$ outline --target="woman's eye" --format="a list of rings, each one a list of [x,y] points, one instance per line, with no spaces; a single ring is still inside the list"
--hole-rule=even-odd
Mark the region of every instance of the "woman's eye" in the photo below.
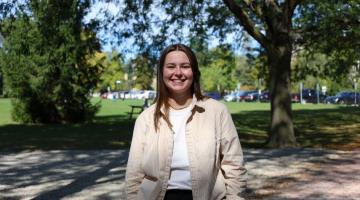
[[[187,69],[192,67],[189,65],[183,65],[182,68],[186,68]]]

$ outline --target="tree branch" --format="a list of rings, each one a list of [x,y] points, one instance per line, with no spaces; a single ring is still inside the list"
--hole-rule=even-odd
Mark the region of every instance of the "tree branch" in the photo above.
[[[265,0],[266,7],[270,8],[272,11],[272,12],[281,13],[281,10],[279,6],[276,1],[272,0]]]
[[[235,16],[236,18],[240,20],[240,23],[248,33],[264,47],[266,48],[268,45],[267,39],[266,36],[261,33],[259,29],[255,27],[255,25],[246,12],[244,12],[243,8],[242,8],[233,0],[223,0],[225,4]],[[250,5],[245,2],[243,2],[247,5]]]
[[[258,1],[248,0],[243,0],[244,4],[252,11],[261,19],[263,19],[263,13],[261,7],[261,3],[256,2]]]
[[[285,25],[290,28],[292,25],[292,17],[294,13],[295,8],[299,5],[302,0],[286,0],[283,7],[283,21],[284,25]]]
[[[262,2],[263,6],[264,17],[264,21],[267,26],[267,29],[268,37],[272,38],[273,36],[277,34],[276,32],[277,30],[281,30],[281,28],[277,27],[279,25],[278,20],[279,22],[279,15],[281,16],[282,11],[281,10],[278,4],[273,0],[266,0]]]

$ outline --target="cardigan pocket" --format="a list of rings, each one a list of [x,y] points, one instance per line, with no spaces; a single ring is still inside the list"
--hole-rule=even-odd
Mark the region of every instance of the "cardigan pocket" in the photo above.
[[[137,197],[138,200],[153,200],[157,199],[157,198],[160,193],[161,188],[158,180],[156,177],[146,176],[143,179],[138,192]]]
[[[214,185],[214,186],[211,197],[212,200],[214,199],[218,200],[223,199],[226,197],[226,191],[225,180],[223,175],[220,169],[219,168],[216,178]]]

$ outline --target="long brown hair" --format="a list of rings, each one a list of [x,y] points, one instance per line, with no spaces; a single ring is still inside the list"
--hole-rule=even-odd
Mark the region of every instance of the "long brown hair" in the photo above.
[[[169,93],[168,89],[165,85],[163,78],[163,68],[165,63],[165,59],[168,54],[173,51],[181,51],[185,53],[189,60],[193,74],[193,82],[191,86],[191,94],[195,96],[198,100],[202,100],[204,97],[201,92],[200,83],[200,78],[201,74],[199,70],[197,59],[194,52],[188,47],[182,44],[173,44],[164,49],[160,56],[157,68],[157,89],[156,104],[156,108],[154,114],[154,122],[155,130],[158,130],[159,119],[163,116],[165,120],[171,127],[171,124],[168,119],[169,111],[169,102],[168,104]],[[161,113],[161,107],[164,106],[165,113]]]

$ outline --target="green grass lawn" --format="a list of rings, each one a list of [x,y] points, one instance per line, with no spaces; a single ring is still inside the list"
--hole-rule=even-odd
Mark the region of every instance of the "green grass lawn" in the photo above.
[[[11,120],[11,105],[9,99],[0,99],[0,149],[11,149],[15,150],[32,149],[122,149],[129,148],[131,140],[133,126],[136,119],[129,119],[127,113],[131,110],[130,105],[142,105],[143,101],[130,100],[120,101],[93,99],[94,103],[100,101],[102,106],[94,121],[90,123],[74,125],[30,125],[18,124]],[[322,104],[318,105],[314,104],[293,104],[293,113],[294,123],[297,140],[302,147],[314,147],[340,149],[347,149],[360,148],[360,107],[348,107]],[[241,140],[242,144],[245,148],[253,148],[262,147],[267,137],[267,132],[270,120],[270,104],[266,103],[241,103],[231,102],[226,104],[231,112]]]

